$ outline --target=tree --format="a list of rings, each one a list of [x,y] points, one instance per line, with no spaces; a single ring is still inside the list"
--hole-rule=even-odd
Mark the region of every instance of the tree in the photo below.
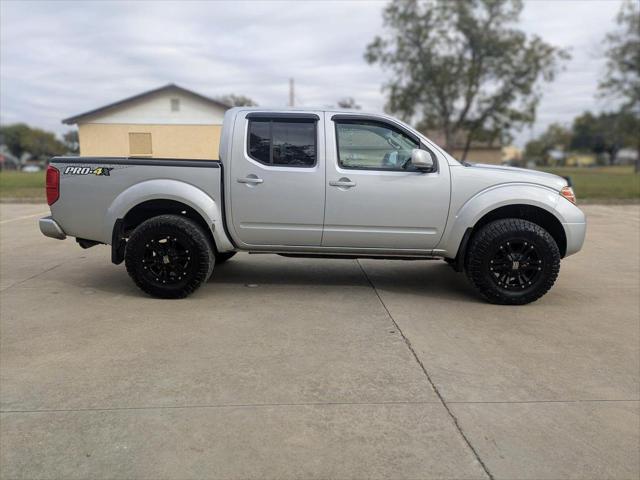
[[[352,97],[347,97],[338,101],[337,104],[338,108],[345,109],[361,110],[361,106],[357,104],[354,98]]]
[[[67,153],[72,154],[79,154],[79,139],[77,130],[70,130],[63,135],[63,142],[67,150]]]
[[[627,121],[631,121],[636,132],[636,148],[638,152],[635,170],[637,174],[640,170],[640,137],[637,133],[640,129],[640,8],[637,3],[627,1],[623,5],[617,16],[618,29],[605,37],[608,48],[606,53],[607,61],[607,70],[599,85],[599,91],[602,96],[622,101],[622,112],[629,114]]]
[[[413,120],[422,129],[437,129],[443,133],[447,150],[451,149],[453,139],[462,135],[465,139],[464,160],[471,143],[481,131],[484,136],[502,137],[505,132],[533,122],[540,93],[537,87],[539,80],[551,81],[557,72],[561,61],[568,58],[568,53],[545,42],[537,36],[529,36],[515,27],[522,10],[522,0],[473,0],[459,1],[431,0],[424,2],[416,0],[393,0],[384,11],[383,17],[386,34],[375,38],[367,47],[365,58],[371,64],[377,63],[393,74],[384,87],[388,94],[387,110],[400,116],[407,121]]]
[[[228,94],[221,97],[219,99],[221,102],[232,107],[252,106],[256,106],[258,105],[255,101],[248,97],[243,95]]]
[[[566,153],[571,141],[571,133],[568,129],[557,123],[553,123],[546,128],[548,129],[537,138],[528,142],[525,147],[525,158],[547,165],[548,161],[549,155],[552,150],[559,149]]]
[[[551,150],[574,151],[596,154],[600,158],[607,158],[609,164],[614,164],[618,151],[624,147],[634,146],[638,131],[634,117],[629,112],[612,112],[595,115],[587,111],[574,119],[570,130],[558,124],[552,124],[537,138],[527,143],[525,150],[525,157],[545,163]]]
[[[19,158],[25,153],[29,154],[34,158],[41,161],[47,161],[51,156],[61,155],[66,152],[66,148],[64,144],[57,139],[53,133],[36,128],[32,128],[25,124],[14,124],[0,127],[0,143],[6,144],[12,154]]]
[[[625,146],[633,146],[634,140],[633,120],[629,113],[623,112],[602,113],[597,116],[586,112],[574,119],[572,127],[572,135],[570,147],[575,150],[592,152],[601,157],[606,154],[610,165],[614,164],[619,150]]]

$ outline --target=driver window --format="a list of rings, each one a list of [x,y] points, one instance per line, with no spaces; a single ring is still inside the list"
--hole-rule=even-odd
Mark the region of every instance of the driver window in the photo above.
[[[359,121],[344,121],[336,123],[337,142],[339,163],[341,167],[352,169],[395,170],[411,169],[410,159],[412,150],[419,147],[419,143],[393,127],[381,123],[357,120]]]

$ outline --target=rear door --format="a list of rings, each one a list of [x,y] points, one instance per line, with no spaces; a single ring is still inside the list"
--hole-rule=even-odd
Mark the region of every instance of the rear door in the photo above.
[[[450,198],[450,182],[448,165],[444,159],[430,150],[438,169],[431,173],[416,171],[408,164],[413,148],[429,150],[414,133],[399,124],[380,117],[326,113],[325,126],[327,133],[327,170],[325,222],[322,245],[329,247],[341,247],[395,250],[431,250],[438,244],[446,224]]]
[[[230,205],[232,224],[236,239],[241,245],[254,246],[317,246],[321,244],[324,210],[325,181],[324,142],[324,125],[319,120],[322,114],[317,112],[289,112],[285,113],[249,112],[238,114],[234,128],[230,181]],[[237,140],[238,135],[243,141]]]

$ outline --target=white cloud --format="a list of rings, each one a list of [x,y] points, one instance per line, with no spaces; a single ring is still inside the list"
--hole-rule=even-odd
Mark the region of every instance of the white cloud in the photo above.
[[[346,96],[353,96],[366,110],[381,111],[385,100],[380,89],[386,75],[376,66],[369,66],[363,59],[364,48],[382,28],[381,12],[386,3],[379,1],[331,1],[147,2],[4,2],[0,4],[0,115],[3,123],[22,121],[59,132],[67,129],[59,123],[62,118],[172,82],[211,96],[233,93],[248,95],[263,105],[284,105],[288,97],[288,77],[296,77],[297,100],[308,105],[329,105]],[[571,48],[573,59],[553,84],[546,86],[534,132],[538,132],[553,120],[566,123],[584,110],[603,108],[594,97],[598,77],[603,69],[601,40],[611,27],[620,1],[530,1],[525,4],[522,27],[556,45]],[[518,134],[519,144],[527,140],[529,132]]]

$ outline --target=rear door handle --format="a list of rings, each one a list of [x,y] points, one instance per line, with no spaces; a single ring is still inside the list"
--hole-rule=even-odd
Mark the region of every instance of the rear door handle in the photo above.
[[[260,178],[254,176],[252,177],[237,178],[237,182],[243,184],[250,184],[252,185],[259,184],[263,183],[264,180]]]
[[[356,183],[347,178],[342,178],[337,181],[330,181],[328,185],[336,187],[348,188],[355,187]]]

